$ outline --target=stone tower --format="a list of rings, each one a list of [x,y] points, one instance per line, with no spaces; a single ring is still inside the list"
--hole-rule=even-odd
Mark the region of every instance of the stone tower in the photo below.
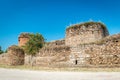
[[[103,38],[109,35],[109,33],[105,25],[99,22],[86,22],[84,23],[73,25],[66,29],[66,33],[65,44],[68,46],[75,46],[79,44],[84,44],[94,42]]]
[[[8,65],[23,65],[24,63],[24,50],[18,46],[14,45],[13,45],[9,47],[8,50],[8,55],[7,53],[8,57]]]
[[[30,38],[29,33],[21,33],[19,37],[18,36],[18,41],[19,43],[18,44],[20,47],[25,45],[25,44],[29,39]]]

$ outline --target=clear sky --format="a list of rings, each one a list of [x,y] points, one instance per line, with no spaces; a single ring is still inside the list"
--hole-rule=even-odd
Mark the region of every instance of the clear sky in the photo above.
[[[120,32],[120,0],[0,0],[0,44],[4,50],[9,46],[14,44],[18,44],[18,37],[21,32],[31,32],[35,33],[38,32],[42,34],[47,40],[48,41],[54,40],[61,39],[65,37],[65,30],[68,25],[73,24],[80,22],[84,22],[88,21],[92,19],[94,21],[102,21],[107,27],[110,33],[111,34],[115,34]]]

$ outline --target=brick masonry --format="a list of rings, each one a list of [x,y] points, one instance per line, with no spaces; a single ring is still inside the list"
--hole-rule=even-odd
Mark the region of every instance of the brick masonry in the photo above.
[[[87,26],[86,23],[82,24],[77,24],[70,27],[66,29],[66,33],[65,44],[69,46],[75,46],[79,44],[90,43],[90,42],[94,42],[98,40],[102,39],[107,36],[109,35],[108,30],[107,31],[106,27],[102,26],[104,25],[96,22],[91,22],[91,25],[90,22]]]

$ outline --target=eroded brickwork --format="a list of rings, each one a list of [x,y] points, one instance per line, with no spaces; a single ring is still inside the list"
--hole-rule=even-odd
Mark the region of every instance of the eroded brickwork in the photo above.
[[[66,46],[62,46],[64,45],[60,46],[54,46],[50,47],[52,46],[43,47],[39,52],[39,53],[32,57],[32,60],[30,55],[26,55],[25,58],[25,64],[27,65],[31,65],[32,63],[32,65],[47,66],[52,66],[56,65],[56,66],[60,65],[67,64],[67,61],[69,61],[70,49],[70,47]]]
[[[89,23],[77,24],[72,26],[66,29],[66,33],[65,44],[69,46],[77,46],[75,45],[81,44],[93,42],[104,38],[105,37],[109,35],[108,31],[104,25],[96,22],[87,22]]]
[[[49,46],[62,46],[60,45],[65,46],[65,40],[63,39],[61,40],[57,40],[46,43],[48,47]]]
[[[20,47],[25,45],[29,40],[30,36],[29,37],[29,33],[21,33],[19,37],[18,38],[18,46],[20,46]]]
[[[4,53],[0,55],[0,64],[8,64],[9,59],[8,58],[8,54],[6,53]]]
[[[13,45],[14,46],[10,46],[8,49],[8,54],[7,52],[8,58],[8,65],[24,65],[24,53],[23,49],[20,48],[20,47]]]
[[[119,54],[120,50],[120,34],[116,34],[118,35],[109,36],[101,40],[100,40],[97,42],[86,44],[82,45],[84,44],[81,44],[75,47],[71,47],[71,51],[70,60],[71,64],[75,65],[76,64],[75,62],[77,59],[77,65],[80,66],[87,66],[91,67],[89,66],[96,67],[119,67],[120,65],[120,52]]]

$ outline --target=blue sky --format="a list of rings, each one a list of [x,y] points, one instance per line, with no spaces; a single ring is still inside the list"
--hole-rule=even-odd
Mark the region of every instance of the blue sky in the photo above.
[[[18,44],[18,37],[21,32],[31,32],[35,33],[38,32],[42,34],[47,40],[48,41],[54,40],[61,39],[65,37],[65,30],[68,25],[73,24],[80,22],[84,22],[88,21],[92,19],[94,21],[102,21],[107,27],[111,35],[114,34],[119,33],[120,31],[120,0],[0,0],[0,40],[0,44],[4,50],[11,45],[16,44]]]

